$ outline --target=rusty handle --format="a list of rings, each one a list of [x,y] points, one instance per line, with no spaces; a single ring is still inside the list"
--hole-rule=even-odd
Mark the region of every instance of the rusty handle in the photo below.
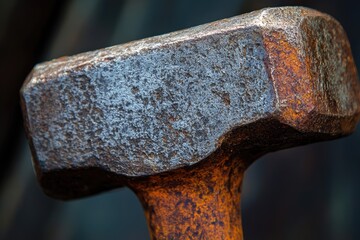
[[[151,239],[228,239],[239,240],[243,239],[243,235],[241,223],[240,207],[241,187],[243,176],[248,162],[255,158],[249,155],[232,155],[221,149],[204,161],[194,166],[180,169],[167,173],[148,177],[141,180],[131,181],[128,182],[129,187],[135,192],[143,205],[148,223]]]

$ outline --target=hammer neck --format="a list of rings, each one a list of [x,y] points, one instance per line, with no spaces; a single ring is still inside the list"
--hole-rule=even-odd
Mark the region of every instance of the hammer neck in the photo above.
[[[151,176],[141,180],[129,181],[129,187],[135,192],[142,203],[148,223],[149,228],[152,239],[235,239],[239,240],[243,239],[243,234],[241,225],[240,202],[242,181],[246,165],[249,159],[242,159],[239,157],[232,157],[219,151],[193,167],[179,169],[166,174]]]

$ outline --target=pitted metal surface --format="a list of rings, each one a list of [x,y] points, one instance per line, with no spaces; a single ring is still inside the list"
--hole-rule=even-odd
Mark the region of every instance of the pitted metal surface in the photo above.
[[[223,143],[231,141],[234,146],[240,145],[245,138],[228,139],[229,134],[244,126],[266,119],[271,119],[291,128],[305,138],[312,134],[327,134],[331,137],[347,134],[352,131],[359,116],[359,88],[356,71],[348,42],[341,26],[330,16],[306,8],[294,7],[266,9],[173,33],[55,60],[37,65],[22,88],[22,99],[27,123],[27,129],[38,173],[67,169],[97,167],[116,174],[128,176],[143,176],[171,170],[197,163],[211,154]],[[299,136],[288,140],[290,145],[298,145]]]

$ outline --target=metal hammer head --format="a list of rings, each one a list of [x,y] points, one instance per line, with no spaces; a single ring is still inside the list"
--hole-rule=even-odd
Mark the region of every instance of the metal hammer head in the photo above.
[[[122,176],[134,177],[151,175],[195,164],[210,155],[223,144],[236,151],[248,151],[267,152],[316,141],[338,137],[352,132],[359,118],[360,106],[360,89],[356,71],[347,37],[339,23],[330,16],[307,8],[297,7],[283,7],[266,9],[172,33],[69,57],[65,57],[36,65],[21,89],[22,105],[35,168],[41,183],[48,194],[61,198],[78,197],[120,185]]]

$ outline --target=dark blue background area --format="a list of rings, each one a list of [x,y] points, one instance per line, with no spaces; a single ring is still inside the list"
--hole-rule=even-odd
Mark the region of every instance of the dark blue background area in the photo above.
[[[89,239],[149,239],[145,218],[140,204],[133,193],[127,189],[120,189],[85,199],[68,202],[63,202],[51,199],[45,196],[38,185],[32,169],[30,152],[24,136],[20,111],[18,90],[35,63],[63,56],[96,49],[169,32],[236,15],[265,7],[288,5],[299,5],[311,7],[330,14],[340,21],[348,34],[355,60],[359,68],[360,60],[360,1],[332,0],[183,0],[44,0],[0,0],[0,157],[1,161],[0,174],[0,239]],[[249,240],[266,239],[279,239],[356,240],[360,238],[360,128],[357,132],[348,138],[290,149],[266,155],[254,163],[247,171],[244,182],[242,198],[243,225],[245,238]]]

